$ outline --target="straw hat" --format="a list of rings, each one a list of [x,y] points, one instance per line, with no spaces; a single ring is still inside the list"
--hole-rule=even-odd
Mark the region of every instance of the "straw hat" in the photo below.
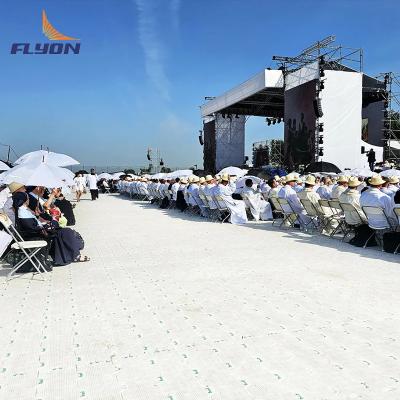
[[[389,183],[392,184],[398,184],[399,182],[400,181],[398,176],[390,176],[389,179]]]
[[[309,175],[306,177],[305,184],[310,185],[314,185],[316,184],[316,180],[314,176],[310,175]]]
[[[222,174],[221,179],[223,181],[228,181],[229,183],[229,175],[225,173],[226,174]]]
[[[205,181],[208,182],[212,181],[213,179],[212,175],[208,175],[205,177]]]
[[[286,183],[294,181],[296,181],[298,178],[295,174],[291,173],[289,174],[284,178]]]
[[[203,177],[202,176],[199,180],[199,183],[202,184],[206,182],[206,179]]]
[[[12,193],[16,192],[19,189],[25,186],[24,185],[24,184],[19,183],[15,182],[13,182],[9,184],[8,187],[11,193]]]
[[[184,177],[182,178],[180,178],[180,183],[187,184],[188,182],[188,180]]]
[[[193,176],[192,179],[192,181],[190,182],[194,183],[198,183],[200,180],[201,179],[197,176]]]
[[[378,186],[384,184],[385,184],[385,179],[384,181],[380,175],[373,175],[369,180],[370,185],[374,186]]]
[[[348,182],[348,186],[351,187],[357,187],[363,183],[356,177],[353,176],[349,178]]]
[[[348,177],[343,175],[342,175],[338,177],[337,180],[338,183],[347,183],[348,181]]]
[[[275,181],[280,181],[281,179],[281,177],[277,175],[274,176]]]
[[[302,180],[299,176],[296,181],[298,184],[302,184],[303,182],[303,178]]]

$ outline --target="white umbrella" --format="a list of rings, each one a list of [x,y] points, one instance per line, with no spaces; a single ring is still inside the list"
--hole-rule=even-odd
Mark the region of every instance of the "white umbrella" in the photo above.
[[[385,170],[380,173],[381,176],[384,177],[396,176],[400,177],[400,170],[394,169],[387,169],[389,170]]]
[[[355,168],[347,172],[345,169],[344,173],[347,175],[355,176],[360,177],[371,177],[376,174],[368,168]]]
[[[16,160],[14,164],[22,164],[27,162],[36,161],[43,161],[50,165],[63,167],[68,166],[81,164],[78,161],[67,155],[59,153],[50,152],[43,150],[38,150],[25,154]]]
[[[253,176],[245,176],[237,180],[236,185],[237,188],[241,188],[244,187],[245,183],[245,181],[248,179],[250,179],[254,182],[252,183],[258,185],[262,180],[261,178]]]
[[[0,162],[0,171],[5,171],[10,169],[10,167],[5,163],[1,161]]]
[[[3,173],[1,177],[3,183],[10,184],[8,183],[15,182],[21,183],[27,186],[41,186],[49,188],[60,187],[64,187],[67,185],[72,185],[73,183],[74,174],[69,170],[56,166],[50,165],[44,162],[39,163],[35,162],[36,163],[26,163],[18,165]]]
[[[164,177],[168,174],[164,173],[157,173],[153,175],[152,174],[151,179],[161,179],[166,178]]]
[[[102,173],[98,175],[98,180],[102,179],[106,179],[108,180],[113,179],[113,176],[111,174],[107,173]]]
[[[118,172],[113,174],[112,175],[112,179],[116,180],[120,178],[120,176],[125,175],[125,173],[123,172]]]
[[[217,175],[228,174],[232,176],[236,176],[240,178],[247,174],[248,171],[237,167],[230,166],[223,169]]]
[[[193,175],[193,171],[189,169],[187,170],[177,170],[172,172],[168,174],[166,178],[169,179],[179,178],[188,177],[192,175]]]

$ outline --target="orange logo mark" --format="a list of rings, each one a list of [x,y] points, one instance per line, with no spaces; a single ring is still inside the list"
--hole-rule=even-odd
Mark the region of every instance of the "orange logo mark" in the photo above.
[[[81,40],[79,39],[67,36],[57,31],[51,24],[48,20],[44,9],[42,12],[42,27],[43,33],[49,40],[62,41]]]

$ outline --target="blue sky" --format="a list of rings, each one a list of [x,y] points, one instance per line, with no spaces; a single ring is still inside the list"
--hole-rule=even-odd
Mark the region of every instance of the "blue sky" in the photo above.
[[[197,133],[202,126],[198,107],[206,96],[218,95],[272,64],[272,54],[293,55],[316,40],[335,33],[338,43],[351,47],[363,47],[365,52],[365,72],[372,75],[385,71],[400,71],[399,45],[400,33],[400,1],[335,1],[193,0],[2,0],[0,4],[0,59],[1,65],[0,86],[0,143],[10,143],[19,154],[39,148],[42,143],[55,151],[66,152],[86,164],[107,165],[145,165],[147,146],[160,148],[161,154],[168,165],[185,167],[202,163],[202,147],[198,144]],[[81,54],[68,56],[10,55],[11,42],[47,42],[41,31],[41,9],[46,10],[49,21],[61,32],[81,39]],[[253,117],[248,120],[246,129],[247,155],[253,141],[282,136],[283,125],[268,127],[262,119]],[[4,157],[5,151],[0,146],[0,157]]]

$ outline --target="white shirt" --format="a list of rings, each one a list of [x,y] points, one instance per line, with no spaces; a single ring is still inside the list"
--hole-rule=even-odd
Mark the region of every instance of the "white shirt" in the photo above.
[[[383,209],[387,217],[391,219],[396,221],[397,219],[393,211],[394,206],[394,202],[392,198],[378,189],[371,187],[371,188],[363,192],[360,197],[360,204],[362,207],[367,206],[379,207]],[[381,221],[380,217],[375,221],[373,217],[371,222],[379,224]]]
[[[89,187],[90,190],[96,190],[97,188],[97,175],[95,175],[89,174],[87,177],[87,183]]]

